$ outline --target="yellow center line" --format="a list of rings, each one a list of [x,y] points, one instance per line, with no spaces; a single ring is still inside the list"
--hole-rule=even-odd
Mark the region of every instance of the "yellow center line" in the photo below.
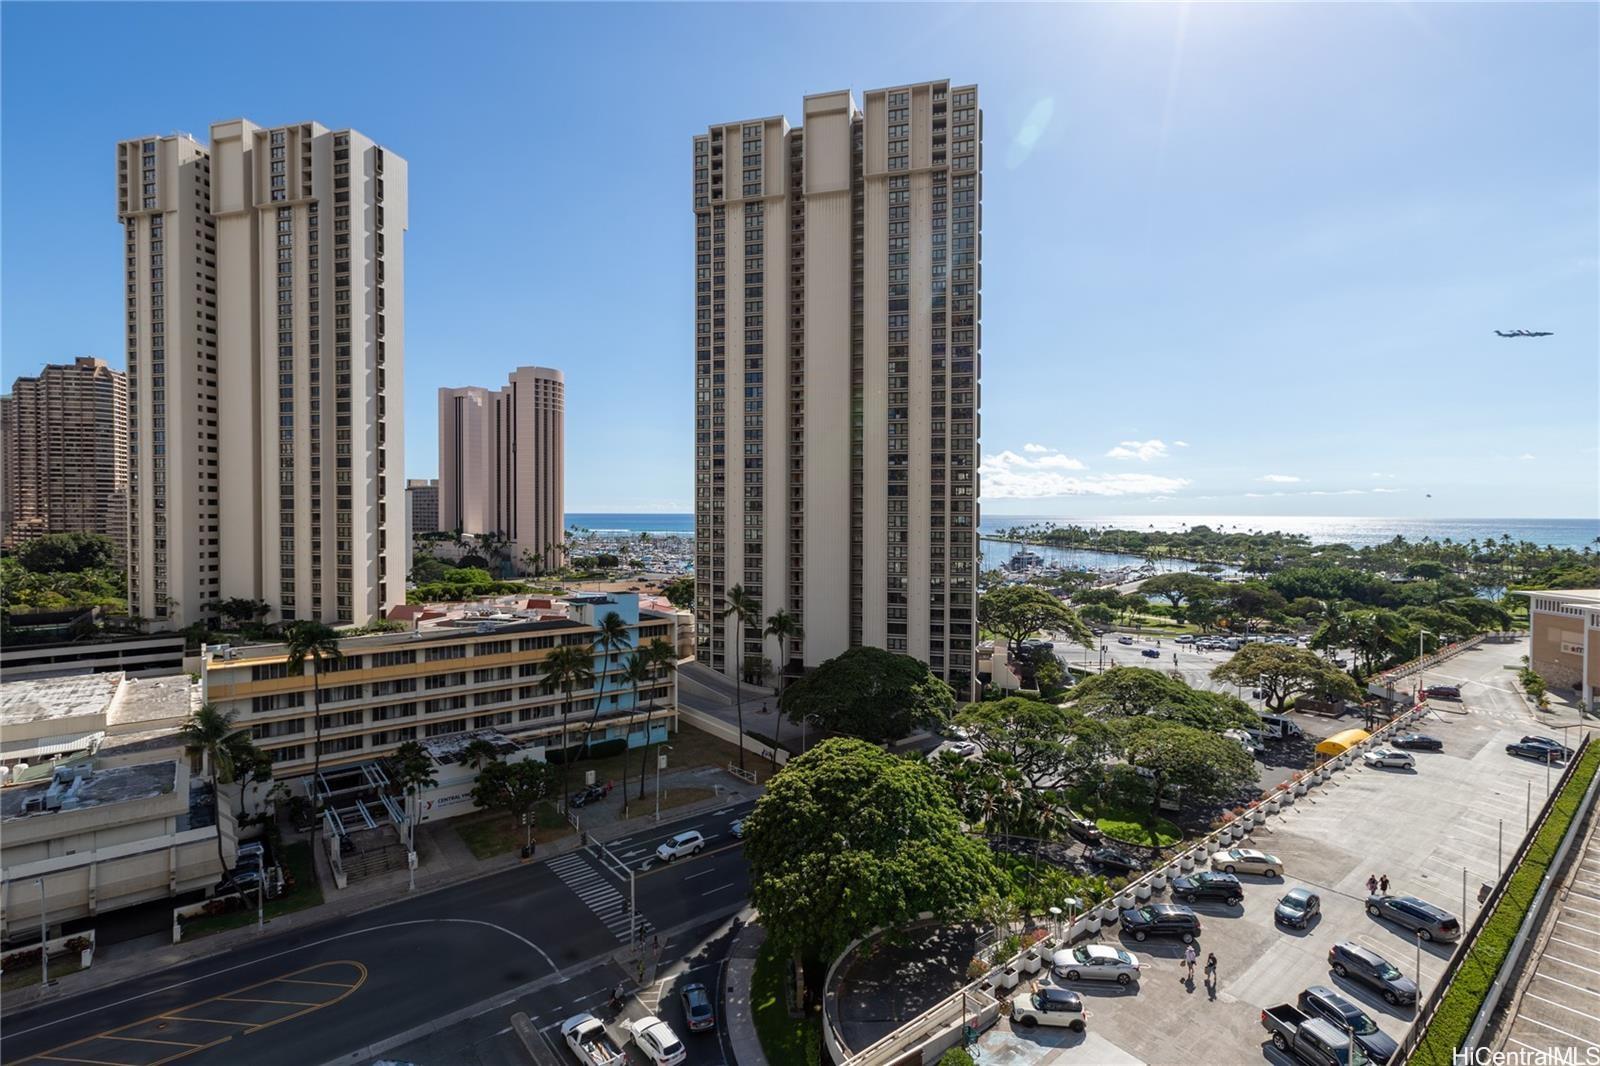
[[[300,984],[344,988],[348,989],[358,986],[361,982],[357,981],[354,985],[346,982],[318,981],[308,979],[283,977],[264,983],[281,983]]]
[[[202,1043],[168,1040],[160,1040],[152,1038],[115,1035],[106,1035],[97,1039],[126,1041],[186,1047],[193,1049],[201,1048],[208,1045]]]
[[[163,1020],[186,1022],[235,1026],[245,1028],[253,1028],[259,1023],[245,1022],[220,1019],[190,1017],[170,1014],[160,1016]]]
[[[40,1055],[34,1057],[54,1061],[84,1063],[95,1064],[95,1066],[131,1066],[131,1064],[110,1062],[103,1060],[89,1059],[47,1055]]]
[[[301,1007],[317,1007],[323,1005],[319,1002],[311,1001],[289,1001],[270,999],[233,996],[220,996],[216,1002],[241,1003],[255,1003],[281,1005]]]

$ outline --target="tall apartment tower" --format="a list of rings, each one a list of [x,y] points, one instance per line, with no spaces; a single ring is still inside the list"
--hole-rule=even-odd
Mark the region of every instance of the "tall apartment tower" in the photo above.
[[[806,97],[802,129],[777,116],[713,126],[693,141],[693,200],[695,217],[696,623],[698,659],[731,676],[739,660],[773,655],[757,621],[739,635],[722,615],[728,590],[737,583],[760,603],[762,620],[782,607],[800,619],[805,636],[782,651],[778,667],[795,674],[853,646],[875,646],[921,658],[964,697],[972,684],[976,630],[980,349],[981,115],[976,87],[937,81],[867,92],[859,110],[848,90]]]
[[[495,533],[507,539],[512,561],[521,566],[528,560],[538,560],[541,566],[557,565],[564,524],[564,377],[558,369],[531,366],[514,369],[506,386],[494,391],[474,386],[439,390],[439,528],[473,534]]]
[[[219,506],[220,460],[217,254],[215,225],[210,213],[211,159],[207,149],[185,134],[120,142],[117,149],[118,216],[123,226],[129,452],[127,566],[130,615],[147,619],[155,628],[176,628],[200,619],[206,605],[221,597]]]
[[[331,624],[363,623],[403,600],[408,553],[403,495],[403,237],[407,224],[406,162],[356,132],[306,123],[269,128],[237,119],[212,125],[209,151],[186,137],[124,142],[119,148],[122,208],[129,244],[131,511],[140,555],[130,550],[131,610],[172,626],[198,620],[217,598],[240,597],[264,600],[277,620],[315,619]]]
[[[38,376],[16,378],[10,395],[0,399],[0,433],[3,437],[5,513],[4,543],[7,548],[46,533],[85,532],[106,535],[125,552],[127,536],[128,440],[127,377],[98,358],[79,357],[70,364],[48,364]]]
[[[406,488],[408,526],[411,536],[439,531],[438,479],[407,479]]]

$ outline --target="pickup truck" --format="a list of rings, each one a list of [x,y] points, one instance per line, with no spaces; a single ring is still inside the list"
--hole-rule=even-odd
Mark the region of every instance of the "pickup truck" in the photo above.
[[[1281,1052],[1292,1054],[1298,1060],[1318,1066],[1367,1066],[1369,1061],[1358,1044],[1353,1049],[1348,1034],[1324,1019],[1313,1019],[1292,1004],[1286,1003],[1261,1011],[1261,1025],[1270,1032],[1273,1045]]]
[[[562,1022],[560,1028],[563,1036],[573,1053],[584,1066],[626,1066],[626,1058],[622,1050],[610,1039],[602,1022],[592,1014],[585,1012],[571,1017]]]

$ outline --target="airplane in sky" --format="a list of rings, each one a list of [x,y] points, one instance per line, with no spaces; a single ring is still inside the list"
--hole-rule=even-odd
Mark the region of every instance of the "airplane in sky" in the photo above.
[[[1525,337],[1545,337],[1553,335],[1553,332],[1543,331],[1532,331],[1520,329],[1508,331],[1494,330],[1496,335],[1502,338]]]

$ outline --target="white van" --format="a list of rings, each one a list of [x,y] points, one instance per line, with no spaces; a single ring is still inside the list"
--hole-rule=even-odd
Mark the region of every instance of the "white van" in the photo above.
[[[1282,739],[1304,735],[1303,731],[1299,725],[1283,715],[1267,714],[1261,716],[1263,734],[1270,739]]]

